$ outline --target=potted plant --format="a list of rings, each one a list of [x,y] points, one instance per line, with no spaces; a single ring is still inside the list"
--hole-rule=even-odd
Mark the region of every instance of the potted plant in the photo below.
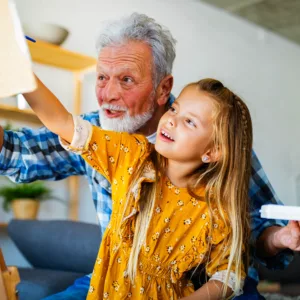
[[[2,126],[4,130],[19,131],[19,128],[17,128],[13,127],[13,126],[10,122],[6,122],[6,124]]]
[[[52,195],[51,190],[45,186],[42,182],[34,182],[32,183],[18,184],[12,183],[7,186],[0,187],[0,195],[3,199],[2,207],[5,211],[9,211],[10,207],[12,207],[15,218],[22,219],[35,219],[37,215],[39,207],[41,201],[53,199],[63,202],[62,200]]]

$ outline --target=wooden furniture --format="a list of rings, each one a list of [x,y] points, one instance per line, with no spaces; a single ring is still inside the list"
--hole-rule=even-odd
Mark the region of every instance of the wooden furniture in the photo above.
[[[257,290],[261,293],[280,293],[281,287],[279,282],[273,282],[263,281],[259,281],[257,288]]]
[[[37,40],[36,43],[28,42],[28,46],[31,54],[32,60],[37,63],[67,70],[73,73],[74,77],[74,83],[75,97],[72,114],[73,113],[77,115],[81,113],[81,100],[82,82],[83,76],[87,73],[95,70],[97,60],[95,58],[73,52],[52,44]],[[3,118],[11,120],[28,121],[38,124],[42,124],[31,110],[21,110],[15,107],[6,105],[0,105],[0,118]],[[78,220],[79,194],[79,176],[73,176],[68,178],[69,193],[70,197],[69,206],[69,218],[72,220]]]
[[[6,223],[0,222],[0,231],[1,229],[1,228],[5,228],[9,225]]]
[[[20,279],[18,271],[16,267],[7,267],[5,263],[1,248],[0,249],[0,299],[3,300],[17,300],[18,298],[16,286],[20,281]]]
[[[42,125],[40,121],[37,116],[36,116],[32,110],[26,109],[22,110],[17,108],[18,107],[13,107],[8,105],[0,104],[0,118],[11,120],[24,121],[37,124],[40,125]]]

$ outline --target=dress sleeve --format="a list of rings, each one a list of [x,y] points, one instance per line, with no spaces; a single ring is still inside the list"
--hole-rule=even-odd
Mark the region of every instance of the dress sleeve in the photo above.
[[[217,280],[225,283],[228,274],[228,279],[227,284],[234,292],[236,296],[237,296],[243,293],[242,289],[236,289],[235,268],[233,264],[231,270],[227,270],[228,266],[229,259],[230,253],[230,247],[227,246],[227,242],[228,238],[231,233],[231,229],[225,223],[218,214],[214,214],[213,219],[212,230],[211,235],[206,238],[211,241],[211,250],[209,254],[208,260],[208,264],[206,266],[206,272],[210,279],[211,280]],[[242,287],[246,276],[244,265],[242,265]],[[229,224],[229,222],[226,223]]]
[[[84,120],[79,117],[74,117],[74,133],[72,142],[70,144],[61,139],[62,146],[67,150],[81,155],[86,162],[99,172],[106,177],[109,182],[113,182],[112,181],[118,168],[126,168],[129,175],[133,173],[134,169],[142,159],[143,157],[148,155],[149,149],[149,144],[146,138],[142,135],[132,135],[128,133],[122,132],[106,131],[96,126],[92,126],[89,122]]]

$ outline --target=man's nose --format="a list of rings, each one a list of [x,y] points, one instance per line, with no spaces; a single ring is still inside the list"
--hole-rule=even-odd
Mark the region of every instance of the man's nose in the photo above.
[[[118,101],[120,98],[120,88],[117,82],[113,80],[109,80],[106,85],[104,89],[104,102],[111,102]]]

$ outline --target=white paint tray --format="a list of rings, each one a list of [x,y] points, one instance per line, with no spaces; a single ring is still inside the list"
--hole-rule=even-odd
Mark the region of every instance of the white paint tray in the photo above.
[[[271,204],[267,205],[262,206],[260,211],[261,215],[261,218],[274,219],[289,220],[293,220],[300,221],[300,207],[296,206],[290,206],[278,205]]]

